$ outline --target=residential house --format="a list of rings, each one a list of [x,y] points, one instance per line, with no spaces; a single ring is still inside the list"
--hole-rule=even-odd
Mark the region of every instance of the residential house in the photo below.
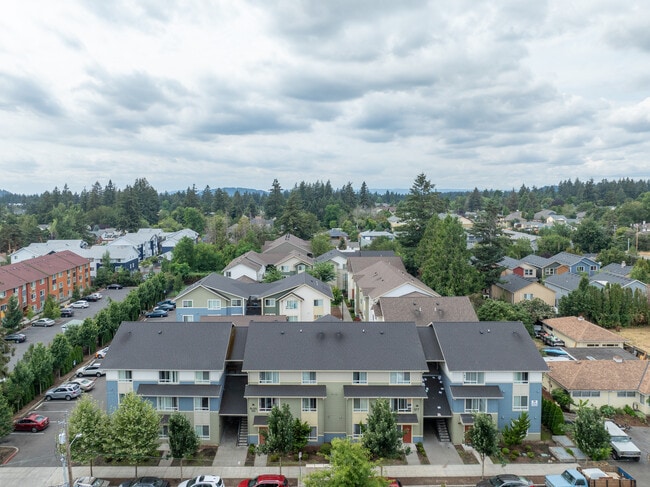
[[[586,274],[590,276],[599,272],[600,270],[600,264],[593,259],[586,256],[583,256],[566,252],[561,252],[551,257],[551,259],[561,264],[566,265],[571,273],[576,274]]]
[[[163,254],[172,254],[175,247],[181,239],[185,238],[189,238],[193,243],[197,243],[199,239],[199,235],[196,231],[187,228],[174,232],[166,232],[162,234],[161,247],[160,252]]]
[[[382,231],[368,230],[359,233],[359,244],[361,249],[370,245],[372,241],[380,237],[384,237],[391,241],[395,239],[395,234],[387,231]]]
[[[138,254],[140,262],[150,257],[156,256],[160,254],[161,244],[163,236],[163,232],[161,229],[143,228],[134,233],[128,233],[112,241],[108,246],[119,245],[129,245],[134,247]]]
[[[556,213],[556,212],[552,210],[545,209],[535,213],[533,217],[534,220],[539,221],[543,223],[546,223],[549,217],[557,214]]]
[[[578,347],[614,347],[623,348],[624,344],[626,340],[619,335],[590,322],[582,317],[569,316],[571,317],[548,318],[542,321],[542,329],[564,341],[567,348]]]
[[[212,273],[182,291],[176,298],[176,317],[178,321],[200,321],[203,316],[258,315],[286,315],[288,321],[312,321],[331,313],[332,292],[328,285],[305,273],[298,274],[270,283],[245,282],[228,278],[215,273]]]
[[[604,288],[608,286],[617,285],[624,289],[629,289],[634,293],[638,291],[646,295],[648,294],[648,286],[644,283],[638,280],[607,272],[600,272],[590,277],[590,283],[595,286],[600,288]]]
[[[97,276],[97,271],[103,264],[104,255],[108,254],[110,261],[111,268],[118,271],[122,269],[132,272],[137,271],[139,267],[139,254],[133,246],[129,245],[96,245],[85,249],[80,249],[75,252],[82,257],[88,259],[90,267],[90,273],[92,280]]]
[[[288,254],[291,250],[307,255],[312,256],[311,247],[311,243],[289,233],[288,233],[272,241],[265,242],[262,248],[262,253],[275,253]]]
[[[578,289],[582,277],[578,275],[567,272],[562,274],[557,274],[546,277],[543,282],[544,286],[555,292],[555,307],[558,307],[561,298]]]
[[[601,268],[601,272],[607,272],[618,276],[623,277],[629,278],[634,266],[627,265],[625,261],[618,263],[611,263]]]
[[[234,259],[224,268],[223,273],[224,276],[232,279],[240,279],[245,278],[250,281],[258,282],[263,280],[266,269],[266,263],[262,255],[254,251],[249,251],[244,254],[239,256]]]
[[[532,254],[522,257],[521,262],[530,268],[535,269],[534,276],[539,280],[543,280],[550,276],[562,274],[569,272],[569,267],[566,265],[561,263],[556,260],[542,257]],[[529,275],[524,275],[521,277],[532,277]]]
[[[503,268],[502,275],[513,274],[516,269],[521,267],[521,261],[517,259],[512,258],[508,256],[504,256],[502,260],[499,262],[499,266]]]
[[[296,323],[251,323],[248,328],[242,369],[249,376],[244,395],[247,402],[249,443],[256,444],[262,441],[261,431],[268,426],[268,416],[274,405],[288,404],[293,416],[310,425],[309,443],[328,442],[337,437],[359,438],[373,404],[379,398],[389,399],[391,407],[397,414],[397,421],[405,443],[414,443],[423,440],[423,419],[424,401],[427,396],[422,376],[428,370],[417,330],[413,323],[346,323],[338,321],[320,321]],[[288,349],[292,353],[277,353]]]
[[[345,292],[349,300],[355,300],[355,294],[354,276],[362,272],[366,268],[380,262],[384,262],[391,265],[406,273],[406,269],[400,256],[396,256],[393,251],[359,251],[359,252],[349,256],[347,263],[347,278],[345,288]]]
[[[525,300],[531,300],[535,298],[539,298],[547,304],[551,306],[555,306],[555,293],[551,290],[536,282],[532,282],[517,275],[513,274],[501,276],[499,281],[491,286],[491,297],[494,299],[502,299],[511,304],[515,304]]]
[[[435,364],[440,370],[441,388],[428,391],[435,396],[437,392],[446,393],[451,411],[447,426],[453,443],[463,443],[467,431],[473,424],[473,413],[480,412],[490,414],[500,429],[508,425],[522,413],[527,412],[532,423],[528,431],[528,440],[541,439],[542,379],[548,367],[537,350],[533,341],[521,322],[480,322],[458,323],[432,323],[431,328],[435,341],[442,359]],[[437,354],[434,349],[429,357],[431,370]]]
[[[336,248],[338,248],[342,240],[346,245],[349,239],[349,235],[340,228],[333,228],[328,231],[328,235],[330,240],[330,244]]]
[[[381,297],[378,301],[376,308],[375,321],[395,322],[406,321],[413,321],[418,326],[427,326],[435,322],[474,322],[479,321],[471,302],[467,296],[442,297],[420,296],[409,296],[396,297]]]
[[[39,257],[63,250],[69,250],[74,252],[77,250],[87,248],[88,246],[87,242],[78,239],[76,240],[49,240],[43,243],[32,243],[27,246],[20,249],[10,255],[10,259],[11,263],[18,263],[32,258]]]
[[[349,252],[344,252],[337,249],[333,249],[319,256],[314,259],[314,264],[325,263],[329,263],[334,267],[336,274],[335,278],[330,284],[342,290],[346,289],[347,277],[347,260],[350,255],[357,255]]]
[[[226,359],[233,343],[233,325],[229,323],[189,323],[159,322],[145,326],[139,322],[122,322],[111,344],[111,351],[102,362],[106,372],[107,408],[109,413],[116,410],[122,397],[128,393],[135,392],[151,403],[161,416],[161,437],[168,437],[167,422],[171,413],[179,412],[189,420],[202,443],[217,444],[221,441],[222,421],[219,414],[225,381]]]

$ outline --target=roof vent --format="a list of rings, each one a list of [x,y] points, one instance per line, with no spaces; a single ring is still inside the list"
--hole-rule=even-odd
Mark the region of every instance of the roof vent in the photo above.
[[[613,357],[613,361],[617,363],[623,363],[623,358],[620,356],[616,355]]]
[[[162,330],[159,330],[158,333],[159,335],[162,334]]]
[[[285,331],[283,330],[279,332],[281,333],[279,334],[284,335],[285,333]]]
[[[583,321],[584,319],[584,317],[583,316],[580,316],[577,318],[579,321]]]
[[[323,339],[325,335],[323,331],[319,331],[317,335],[319,339]]]
[[[384,331],[382,331],[384,330],[380,331],[380,335],[384,335]]]
[[[366,333],[366,330],[364,329],[362,329],[362,333]]]

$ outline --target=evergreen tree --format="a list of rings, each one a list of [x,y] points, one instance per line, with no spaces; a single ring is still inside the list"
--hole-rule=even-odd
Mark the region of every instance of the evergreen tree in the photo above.
[[[478,242],[474,247],[473,251],[475,268],[480,272],[483,279],[485,288],[488,288],[499,280],[503,268],[499,263],[505,255],[505,251],[509,244],[509,239],[503,235],[502,231],[498,224],[499,210],[495,200],[489,200],[484,211],[481,214],[480,218],[475,224],[473,228],[473,232]]]
[[[3,318],[2,319],[2,327],[8,329],[13,330],[19,326],[23,318],[23,314],[18,301],[16,295],[12,294],[9,299],[7,305],[7,309]]]
[[[278,217],[282,214],[284,205],[284,196],[280,185],[277,179],[274,179],[268,196],[264,204],[265,214],[266,219],[273,219]]]
[[[359,206],[363,209],[367,209],[371,207],[372,203],[366,182],[363,181],[360,189],[359,196]]]
[[[12,411],[7,400],[7,399],[2,391],[0,391],[0,439],[10,434],[13,430],[13,422]]]

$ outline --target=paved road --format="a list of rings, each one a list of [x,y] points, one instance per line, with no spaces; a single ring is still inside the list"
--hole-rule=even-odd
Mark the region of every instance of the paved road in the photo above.
[[[629,461],[622,461],[610,460],[611,464],[619,466],[635,478],[639,487],[644,486],[650,486],[650,427],[641,427],[633,426],[627,433],[631,436],[633,441],[643,454],[639,462]]]

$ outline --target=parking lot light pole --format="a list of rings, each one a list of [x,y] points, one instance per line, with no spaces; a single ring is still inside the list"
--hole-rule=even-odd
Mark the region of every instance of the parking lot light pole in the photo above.
[[[70,448],[75,441],[82,436],[82,433],[77,433],[73,439],[69,441],[68,427],[67,418],[64,424],[64,429],[59,436],[59,444],[65,448],[65,454],[61,457],[64,469],[64,485],[67,487],[71,487],[73,480],[72,474],[71,455]]]

